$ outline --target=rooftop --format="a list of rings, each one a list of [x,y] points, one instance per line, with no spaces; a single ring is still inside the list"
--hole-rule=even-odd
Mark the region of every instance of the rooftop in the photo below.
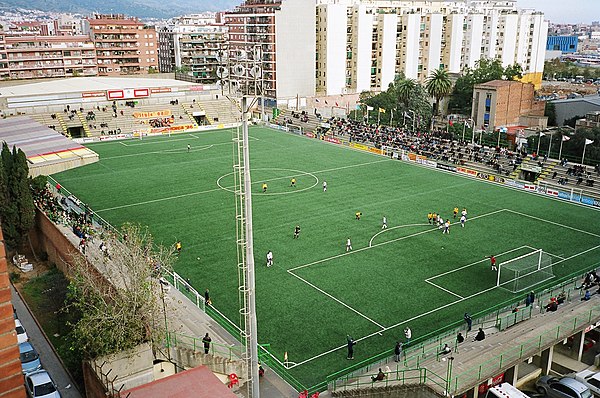
[[[236,395],[224,384],[205,366],[200,366],[195,368],[181,372],[129,390],[121,392],[121,396],[131,398],[213,398],[217,397],[224,398],[236,398]]]
[[[144,88],[169,87],[173,88],[194,86],[196,84],[172,79],[137,78],[125,77],[76,77],[42,82],[0,87],[0,97],[31,96],[53,93],[54,95],[64,93],[83,92],[113,90]]]

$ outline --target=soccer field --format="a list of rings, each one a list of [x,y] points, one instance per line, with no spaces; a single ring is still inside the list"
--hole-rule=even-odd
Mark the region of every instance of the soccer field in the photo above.
[[[351,364],[346,359],[346,335],[356,338],[356,362],[392,348],[407,325],[413,330],[413,340],[461,319],[464,312],[475,313],[504,301],[524,298],[524,292],[515,294],[497,285],[497,273],[491,270],[488,256],[495,255],[499,264],[541,249],[552,259],[554,277],[543,283],[552,285],[562,277],[600,265],[600,211],[390,159],[386,157],[264,128],[251,128],[250,133],[255,258],[259,339],[280,362],[287,351],[289,373],[308,387],[324,380],[326,376]],[[174,268],[200,292],[209,287],[214,306],[233,322],[239,324],[236,254],[232,131],[216,130],[167,137],[87,144],[100,155],[100,162],[52,176],[115,227],[129,220],[149,226],[157,241],[170,245],[180,239],[184,248]],[[427,224],[427,212],[436,212],[451,220],[450,235]],[[468,209],[468,220],[463,229],[452,215],[453,207]],[[265,267],[265,255],[270,249],[274,255],[274,267]],[[302,227],[299,239],[292,239],[295,225]],[[350,238],[354,250],[346,252],[346,239]],[[382,229],[382,217],[387,216],[388,229]],[[297,178],[297,187],[290,187],[290,178]],[[267,193],[262,193],[262,182],[268,183]],[[363,212],[360,220],[355,219],[355,212]],[[322,190],[323,180],[327,182],[327,193]]]

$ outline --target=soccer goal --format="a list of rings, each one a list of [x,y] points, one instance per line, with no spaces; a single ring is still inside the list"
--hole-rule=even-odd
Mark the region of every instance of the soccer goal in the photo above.
[[[384,145],[381,149],[383,155],[390,157],[394,159],[401,159],[404,151],[400,149]]]
[[[513,293],[517,293],[526,290],[533,286],[548,280],[554,277],[552,265],[552,257],[541,249],[538,249],[530,253],[499,263],[497,281],[497,286],[505,289]]]

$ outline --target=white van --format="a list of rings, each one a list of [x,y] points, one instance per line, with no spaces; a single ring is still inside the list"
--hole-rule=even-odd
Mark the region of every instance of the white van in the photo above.
[[[519,390],[515,387],[508,383],[505,382],[500,384],[489,389],[486,396],[488,398],[529,398],[528,396]]]

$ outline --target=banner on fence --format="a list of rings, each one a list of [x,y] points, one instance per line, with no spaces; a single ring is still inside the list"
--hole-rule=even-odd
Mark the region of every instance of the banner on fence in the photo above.
[[[172,116],[172,114],[171,110],[165,110],[152,111],[144,112],[134,112],[133,115],[134,118],[153,118],[164,117],[168,117]]]
[[[181,125],[165,127],[156,128],[152,128],[151,131],[153,133],[160,133],[167,134],[173,132],[180,132],[182,131],[194,129],[194,125],[190,124],[185,124],[187,125]]]
[[[457,168],[455,166],[438,163],[437,164],[437,168],[443,170],[447,171],[456,172],[457,170]]]
[[[366,151],[368,151],[368,146],[367,146],[363,144],[354,143],[350,143],[349,146],[354,148]]]
[[[469,169],[461,167],[457,167],[457,171],[458,173],[465,174],[473,176],[477,176],[477,172],[474,170]]]
[[[338,138],[332,137],[327,137],[326,136],[325,141],[332,143],[339,144],[341,144],[341,142]]]

